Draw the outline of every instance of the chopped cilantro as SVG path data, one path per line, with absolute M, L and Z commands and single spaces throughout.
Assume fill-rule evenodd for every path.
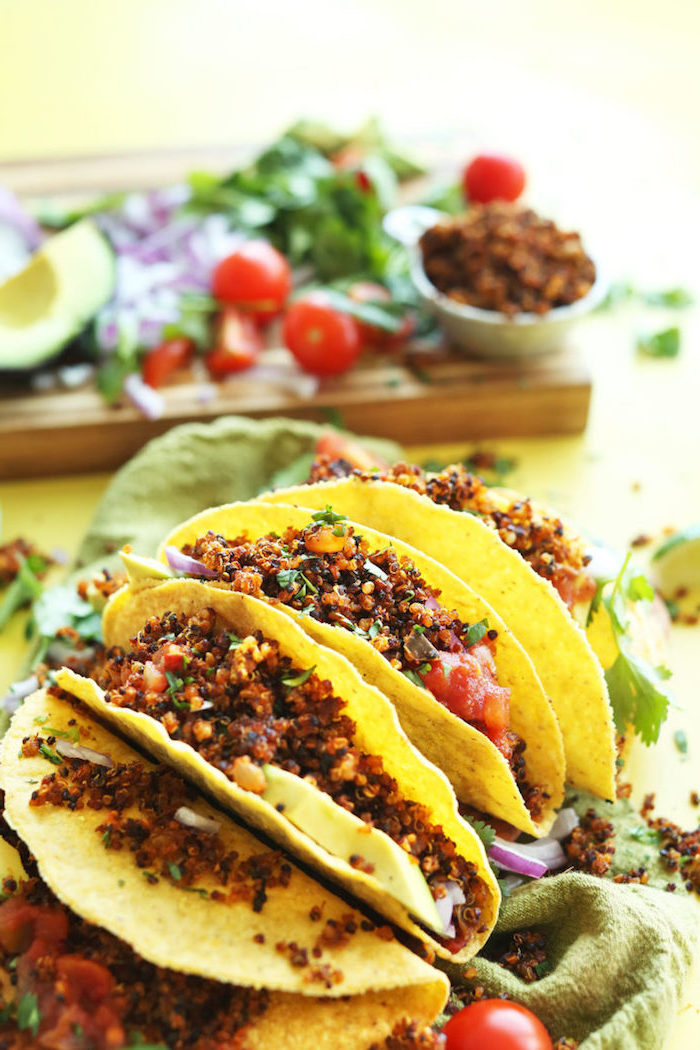
M 682 729 L 677 729 L 673 735 L 675 744 L 679 752 L 683 755 L 687 755 L 688 751 L 688 742 L 686 732 Z
M 202 887 L 184 886 L 180 888 L 186 891 L 197 894 L 203 898 L 209 898 L 209 892 Z
M 185 686 L 185 681 L 181 678 L 177 676 L 171 671 L 166 671 L 165 676 L 168 682 L 168 693 L 174 706 L 178 709 L 185 710 L 190 710 L 190 705 L 187 701 L 179 699 L 175 694 Z
M 552 966 L 549 960 L 545 959 L 543 961 L 535 965 L 534 970 L 537 975 L 537 977 L 541 979 L 551 972 L 552 972 Z
M 39 751 L 47 760 L 56 765 L 62 764 L 63 760 L 60 755 L 55 752 L 45 743 L 41 743 L 39 746 Z
M 653 333 L 640 335 L 637 340 L 637 348 L 638 352 L 647 356 L 658 358 L 675 358 L 680 354 L 681 344 L 681 337 L 680 330 L 676 325 L 667 329 Z
M 313 521 L 319 523 L 324 523 L 330 525 L 336 525 L 338 522 L 347 521 L 347 515 L 335 513 L 330 505 L 326 505 L 326 508 L 313 513 L 312 518 Z
M 467 649 L 482 640 L 488 629 L 488 620 L 485 619 L 468 626 L 463 635 L 463 639 Z
M 376 637 L 381 633 L 382 627 L 380 621 L 374 621 L 370 626 L 367 632 L 367 636 L 371 639 Z
M 280 587 L 285 590 L 291 590 L 296 586 L 298 589 L 295 596 L 300 598 L 306 596 L 308 592 L 316 594 L 318 592 L 316 588 L 302 571 L 298 569 L 282 570 L 276 574 L 276 579 Z
M 668 289 L 643 293 L 642 297 L 644 302 L 648 305 L 653 306 L 661 306 L 675 309 L 684 308 L 693 304 L 695 300 L 692 294 L 687 290 L 681 287 L 673 287 Z
M 345 527 L 342 525 L 336 525 L 332 531 L 334 536 L 341 537 L 345 536 Z
M 38 1004 L 37 994 L 31 993 L 27 993 L 18 1001 L 17 1008 L 17 1025 L 20 1030 L 30 1029 L 33 1035 L 37 1037 L 41 1019 Z
M 182 878 L 182 872 L 180 867 L 172 861 L 167 861 L 167 867 L 171 877 L 176 881 L 180 881 Z
M 79 731 L 77 727 L 69 729 L 58 729 L 52 726 L 44 725 L 43 727 L 45 732 L 50 735 L 61 738 L 74 743 L 78 743 L 80 738 Z
M 112 833 L 112 828 L 110 824 L 105 830 L 102 836 L 102 841 L 105 848 L 109 849 L 111 845 Z
M 627 835 L 634 840 L 641 843 L 653 845 L 657 845 L 660 840 L 659 832 L 645 825 L 637 825 L 627 830 Z
M 289 689 L 297 687 L 308 681 L 315 669 L 315 664 L 311 667 L 304 670 L 296 675 L 282 675 L 282 683 Z
M 472 827 L 481 841 L 485 848 L 487 848 L 492 845 L 495 839 L 495 830 L 487 823 L 475 818 L 465 816 L 464 818 Z
M 422 688 L 426 688 L 419 674 L 414 670 L 409 668 L 402 671 L 405 677 L 414 684 Z M 431 665 L 427 665 L 428 667 Z

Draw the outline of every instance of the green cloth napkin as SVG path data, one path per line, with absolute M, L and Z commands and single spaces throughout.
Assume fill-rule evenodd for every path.
M 683 981 L 691 963 L 697 940 L 698 907 L 695 901 L 643 885 L 624 885 L 578 873 L 569 873 L 538 881 L 516 892 L 503 904 L 495 935 L 536 928 L 547 935 L 547 957 L 553 971 L 530 985 L 492 961 L 476 959 L 477 979 L 491 996 L 504 993 L 536 1012 L 554 1037 L 570 1037 L 580 1041 L 581 1050 L 660 1050 L 678 1007 Z
M 674 895 L 649 886 L 617 884 L 571 872 L 522 887 L 504 902 L 496 935 L 529 928 L 547 931 L 550 974 L 530 985 L 487 959 L 476 960 L 479 981 L 492 996 L 503 992 L 535 1010 L 553 1034 L 582 1040 L 582 1050 L 660 1050 L 676 1010 L 697 937 L 698 908 L 681 887 Z M 321 426 L 288 420 L 253 421 L 229 416 L 210 424 L 189 424 L 176 428 L 150 443 L 114 476 L 79 551 L 80 576 L 118 562 L 117 550 L 129 542 L 139 554 L 152 555 L 163 536 L 180 521 L 211 505 L 251 498 L 274 482 L 292 484 L 304 478 Z M 571 801 L 581 813 L 592 804 L 618 827 L 617 870 L 626 871 L 641 864 L 652 865 L 656 883 L 663 886 L 671 877 L 654 863 L 654 850 L 638 814 L 624 801 L 612 806 L 579 792 Z M 389 459 L 397 458 L 401 449 L 389 442 L 369 443 Z

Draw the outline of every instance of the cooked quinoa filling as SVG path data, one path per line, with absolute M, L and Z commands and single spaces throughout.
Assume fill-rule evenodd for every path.
M 239 1045 L 234 1036 L 268 1008 L 268 992 L 230 985 L 157 967 L 141 958 L 128 945 L 106 931 L 84 921 L 60 903 L 40 879 L 30 879 L 19 886 L 12 880 L 4 880 L 3 889 L 8 898 L 0 906 L 0 966 L 4 972 L 4 1001 L 0 1003 L 0 1047 L 4 1050 L 30 1050 L 38 1046 L 76 1050 L 112 1050 L 137 1044 L 164 1045 L 173 1050 L 225 1050 Z
M 419 803 L 404 799 L 394 778 L 385 770 L 381 756 L 366 754 L 353 744 L 357 725 L 345 712 L 345 702 L 334 694 L 332 684 L 316 675 L 311 668 L 298 668 L 280 654 L 277 642 L 264 639 L 260 632 L 242 639 L 230 631 L 217 629 L 214 611 L 204 610 L 196 616 L 180 617 L 173 613 L 149 619 L 126 653 L 113 651 L 98 678 L 111 704 L 146 713 L 162 723 L 172 739 L 190 744 L 209 764 L 246 789 L 261 794 L 266 787 L 264 762 L 307 779 L 369 825 L 385 832 L 418 861 L 435 898 L 444 895 L 445 880 L 457 881 L 465 894 L 465 903 L 455 909 L 459 939 L 465 939 L 482 925 L 482 914 L 488 891 L 474 864 L 459 856 L 453 842 L 430 819 L 428 810 Z
M 558 517 L 536 513 L 528 499 L 514 500 L 505 508 L 498 504 L 489 489 L 479 476 L 471 473 L 462 465 L 449 466 L 439 473 L 429 474 L 417 466 L 400 462 L 382 471 L 359 471 L 348 462 L 321 455 L 313 464 L 309 481 L 313 483 L 351 475 L 367 480 L 387 481 L 410 489 L 454 510 L 475 514 L 497 531 L 502 541 L 522 556 L 538 574 L 551 582 L 570 609 L 578 603 L 591 600 L 595 593 L 596 583 L 586 570 L 589 558 L 580 547 L 567 539 L 564 524 Z

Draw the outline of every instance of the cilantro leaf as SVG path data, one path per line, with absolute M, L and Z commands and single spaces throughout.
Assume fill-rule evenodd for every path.
M 674 358 L 679 356 L 681 347 L 681 337 L 680 330 L 676 325 L 667 329 L 648 334 L 640 335 L 637 340 L 637 348 L 638 352 L 647 356 L 659 358 Z
M 660 840 L 659 832 L 646 825 L 640 824 L 629 829 L 627 832 L 628 837 L 636 841 L 644 844 L 657 845 Z
M 330 505 L 326 505 L 325 509 L 317 511 L 312 514 L 312 520 L 318 523 L 322 523 L 330 525 L 336 525 L 338 522 L 347 521 L 347 515 L 343 514 L 335 513 Z
M 89 602 L 80 597 L 73 585 L 58 585 L 43 591 L 33 605 L 33 621 L 38 634 L 43 638 L 53 639 L 61 627 L 73 627 L 86 641 L 102 641 L 101 622 L 101 615 L 93 609 Z
M 297 687 L 307 682 L 315 670 L 315 665 L 314 665 L 307 669 L 306 669 L 295 675 L 288 674 L 282 676 L 282 683 L 289 689 Z
M 26 993 L 19 1001 L 17 1005 L 17 1025 L 20 1030 L 30 1029 L 36 1038 L 41 1021 L 41 1017 L 38 1006 L 38 999 L 36 994 L 32 993 Z
M 167 861 L 167 867 L 169 872 L 174 881 L 181 881 L 182 877 L 182 872 L 180 867 L 175 863 L 171 861 Z
M 415 685 L 421 688 L 426 688 L 424 683 L 417 671 L 410 669 L 404 669 L 402 672 L 405 677 Z
M 463 635 L 464 644 L 468 648 L 482 640 L 488 629 L 488 620 L 484 619 L 468 626 Z
M 485 848 L 489 847 L 494 843 L 496 831 L 487 823 L 475 818 L 465 815 L 464 818 L 472 827 L 478 836 Z
M 191 710 L 190 705 L 186 700 L 182 700 L 175 695 L 186 685 L 184 680 L 171 671 L 166 671 L 165 676 L 168 683 L 168 687 L 167 691 L 173 704 L 177 709 L 184 710 Z

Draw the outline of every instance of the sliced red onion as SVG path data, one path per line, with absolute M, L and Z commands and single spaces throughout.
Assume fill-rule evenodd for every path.
M 559 812 L 553 824 L 548 837 L 559 841 L 571 834 L 574 829 L 579 826 L 579 818 L 573 807 L 566 807 Z
M 521 847 L 497 838 L 488 851 L 489 858 L 501 869 L 533 878 L 540 878 L 549 870 L 548 865 L 542 860 L 534 858 L 523 852 Z
M 57 546 L 54 546 L 49 553 L 50 560 L 58 565 L 64 565 L 68 564 L 70 557 L 65 548 Z
M 141 376 L 137 373 L 130 373 L 124 381 L 124 391 L 136 407 L 140 409 L 147 418 L 152 419 L 160 418 L 163 414 L 165 409 L 165 401 L 161 394 L 144 382 Z
M 39 688 L 39 681 L 37 675 L 32 675 L 26 679 L 13 683 L 10 687 L 8 692 L 4 697 L 1 704 L 2 708 L 9 713 L 14 713 L 20 705 L 21 701 Z
M 210 834 L 215 834 L 219 832 L 221 828 L 221 823 L 214 819 L 206 817 L 198 813 L 186 806 L 181 806 L 174 812 L 174 819 L 184 826 Z
M 211 569 L 203 563 L 185 554 L 176 547 L 171 545 L 165 547 L 166 557 L 171 568 L 177 571 L 203 576 L 211 578 L 216 576 L 215 570 Z
M 84 746 L 74 744 L 69 741 L 60 738 L 56 740 L 55 748 L 57 752 L 66 758 L 73 758 L 87 761 L 108 768 L 114 768 L 114 763 L 111 757 L 105 754 Z
M 429 595 L 424 604 L 426 609 L 434 611 L 438 611 L 441 607 L 438 601 L 433 595 Z
M 443 925 L 443 936 L 454 937 L 456 933 L 452 918 L 455 907 L 465 903 L 466 898 L 462 889 L 457 883 L 451 880 L 447 880 L 437 884 L 445 889 L 445 895 L 435 898 L 435 905 Z

